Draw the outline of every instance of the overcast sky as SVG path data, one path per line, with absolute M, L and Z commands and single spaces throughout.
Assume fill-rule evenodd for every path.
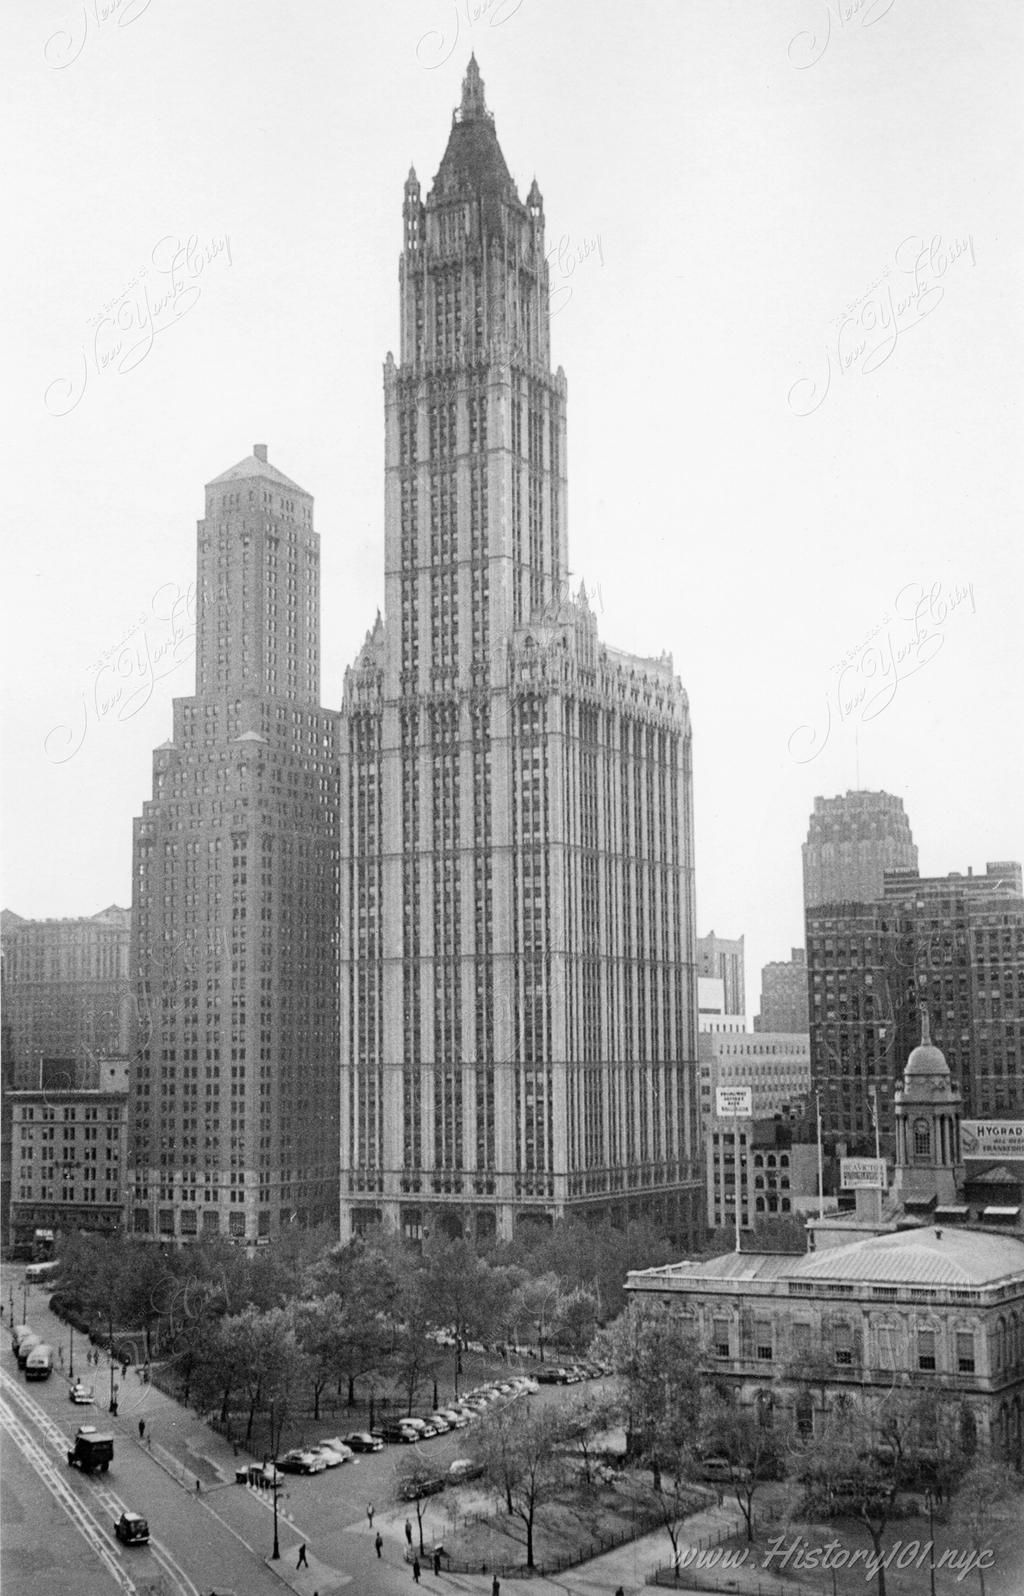
M 469 53 L 475 49 L 503 151 L 523 196 L 535 173 L 544 197 L 552 271 L 552 354 L 569 379 L 569 558 L 590 591 L 604 639 L 642 654 L 672 653 L 693 720 L 699 929 L 747 937 L 748 1010 L 756 1011 L 760 966 L 803 941 L 800 849 L 814 797 L 862 785 L 903 795 L 926 874 L 1022 856 L 1021 549 L 1021 7 L 1012 0 L 770 0 L 693 0 L 631 5 L 592 0 L 389 0 L 386 5 L 252 0 L 39 0 L 5 18 L 9 235 L 6 257 L 7 515 L 2 903 L 27 917 L 84 914 L 130 900 L 131 821 L 150 791 L 151 750 L 171 734 L 171 699 L 193 691 L 190 595 L 204 484 L 266 441 L 271 461 L 313 494 L 323 560 L 323 703 L 338 706 L 343 675 L 383 599 L 383 358 L 397 348 L 402 186 L 412 161 L 426 190 L 439 164 Z

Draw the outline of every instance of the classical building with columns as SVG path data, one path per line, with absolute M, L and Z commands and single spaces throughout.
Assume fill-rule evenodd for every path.
M 809 1434 L 838 1400 L 855 1400 L 869 1412 L 893 1393 L 929 1393 L 937 1399 L 941 1421 L 969 1447 L 977 1443 L 1024 1464 L 1024 1238 L 1018 1224 L 978 1223 L 961 1197 L 960 1096 L 941 1051 L 931 1044 L 925 1016 L 922 1043 L 909 1056 L 895 1108 L 898 1154 L 891 1192 L 859 1190 L 856 1213 L 827 1216 L 807 1224 L 812 1250 L 804 1254 L 738 1252 L 631 1273 L 626 1284 L 630 1293 L 666 1302 L 707 1349 L 707 1374 L 733 1388 L 741 1402 L 788 1408 L 797 1428 Z
M 642 659 L 603 644 L 585 590 L 570 597 L 567 540 L 565 374 L 551 370 L 544 208 L 535 179 L 523 202 L 507 170 L 475 60 L 470 62 L 442 161 L 426 199 L 414 171 L 404 187 L 400 357 L 385 360 L 385 605 L 344 683 L 341 737 L 342 968 L 341 1235 L 382 1223 L 415 1239 L 437 1226 L 483 1239 L 512 1234 L 517 1217 L 575 1214 L 652 1218 L 691 1245 L 703 1226 L 696 1083 L 696 990 L 690 722 L 687 699 L 667 654 Z

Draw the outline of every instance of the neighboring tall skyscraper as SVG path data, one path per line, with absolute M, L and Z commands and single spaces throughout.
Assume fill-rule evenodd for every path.
M 338 1196 L 338 801 L 336 713 L 319 708 L 319 549 L 310 496 L 268 462 L 266 445 L 255 445 L 253 454 L 206 486 L 206 517 L 198 527 L 197 696 L 174 701 L 174 737 L 154 753 L 153 797 L 135 824 L 132 970 L 137 981 L 139 1024 L 131 1094 L 133 1160 L 132 1227 L 137 1234 L 193 1236 L 223 1233 L 253 1243 L 290 1223 L 335 1222 Z
M 807 1033 L 808 1029 L 808 975 L 805 948 L 793 948 L 790 961 L 773 961 L 763 967 L 759 1015 L 754 1017 L 753 1027 L 755 1032 Z
M 535 180 L 523 204 L 507 171 L 475 60 L 471 60 L 443 159 L 425 203 L 414 171 L 404 185 L 400 363 L 386 359 L 386 623 L 379 619 L 345 682 L 342 728 L 343 981 L 342 986 L 342 1235 L 382 1221 L 414 1237 L 437 1225 L 481 1237 L 511 1234 L 516 1216 L 593 1212 L 648 1216 L 685 1241 L 700 1233 L 702 1202 L 697 1129 L 694 896 L 689 708 L 669 657 L 637 658 L 602 645 L 585 594 L 567 601 L 565 375 L 550 372 L 547 269 L 542 198 Z
M 881 1136 L 893 1134 L 893 1093 L 901 1062 L 896 1051 L 894 1002 L 886 975 L 886 937 L 878 909 L 886 869 L 917 873 L 917 854 L 902 799 L 884 792 L 852 791 L 834 798 L 816 798 L 803 854 L 812 1082 L 821 1092 L 823 1127 L 873 1151 L 876 1114 Z
M 965 1114 L 969 1117 L 1024 1114 L 1024 895 L 1021 863 L 1014 861 L 987 862 L 984 875 L 954 873 L 938 878 L 912 878 L 896 873 L 886 875 L 884 889 L 885 928 L 889 935 L 891 981 L 898 992 L 896 1054 L 905 1057 L 916 1040 L 918 1005 L 930 1011 L 932 1037 L 943 1052 L 963 1094 Z
M 724 982 L 725 1012 L 734 1015 L 745 1015 L 744 937 L 734 940 L 717 938 L 713 930 L 706 936 L 697 939 L 697 962 L 698 976 L 710 979 L 720 979 Z
M 7 1089 L 38 1090 L 58 1069 L 64 1089 L 94 1085 L 95 1060 L 101 1055 L 127 1054 L 130 1033 L 131 993 L 129 977 L 129 909 L 112 906 L 91 917 L 27 920 L 5 909 L 0 916 L 4 967 L 5 1028 Z
M 1024 899 L 1018 862 L 989 863 L 985 876 L 959 875 L 924 879 L 905 869 L 885 873 L 882 896 L 876 902 L 827 905 L 807 911 L 812 1076 L 821 1092 L 824 1126 L 870 1149 L 874 1137 L 873 1106 L 877 1094 L 881 1135 L 888 1142 L 892 1135 L 894 1094 L 901 1072 L 898 1061 L 907 1057 L 916 1041 L 920 1005 L 925 1004 L 933 1017 L 932 1032 L 960 1083 L 968 1115 L 1024 1112 Z
M 918 858 L 902 799 L 883 792 L 852 791 L 832 799 L 816 798 L 803 851 L 804 907 L 843 902 L 867 902 L 882 897 L 884 871 L 901 868 L 917 871 Z

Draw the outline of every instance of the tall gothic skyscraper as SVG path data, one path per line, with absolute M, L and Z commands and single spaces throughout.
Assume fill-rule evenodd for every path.
M 132 965 L 139 1003 L 131 1095 L 130 1203 L 133 1232 L 185 1238 L 221 1234 L 254 1243 L 291 1223 L 335 1222 L 338 1197 L 338 714 L 320 708 L 319 544 L 310 496 L 268 462 L 266 445 L 255 445 L 252 455 L 206 485 L 206 516 L 198 528 L 195 697 L 175 700 L 173 738 L 154 753 L 153 796 L 134 828 Z
M 700 1232 L 691 761 L 688 703 L 668 656 L 637 658 L 602 645 L 585 592 L 567 597 L 565 374 L 550 371 L 545 216 L 536 180 L 523 204 L 506 168 L 475 60 L 471 60 L 443 159 L 425 202 L 414 170 L 404 186 L 400 361 L 385 360 L 385 606 L 345 682 L 341 737 L 342 971 L 341 1236 L 381 1222 L 416 1238 L 438 1227 L 483 1239 L 511 1234 L 516 1218 L 584 1212 L 658 1220 L 682 1240 Z

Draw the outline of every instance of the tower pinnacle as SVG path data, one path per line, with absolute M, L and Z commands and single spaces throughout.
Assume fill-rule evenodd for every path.
M 486 115 L 486 105 L 483 85 L 475 55 L 471 55 L 463 82 L 460 112 L 462 121 L 475 119 Z

